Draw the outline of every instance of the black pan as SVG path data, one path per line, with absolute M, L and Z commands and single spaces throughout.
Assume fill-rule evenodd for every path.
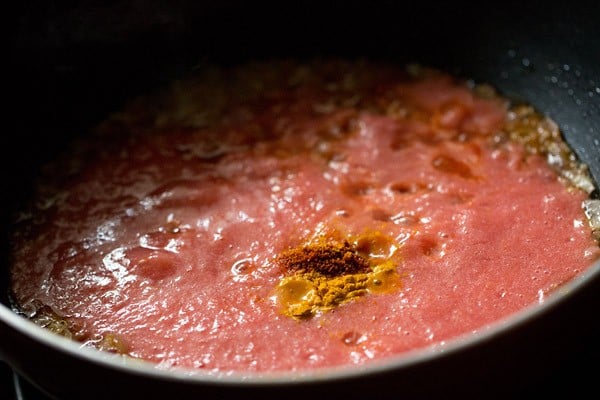
M 502 94 L 529 102 L 556 121 L 581 160 L 589 165 L 595 180 L 600 180 L 600 2 L 480 2 L 472 5 L 458 1 L 439 2 L 362 1 L 334 2 L 303 1 L 280 3 L 165 1 L 154 0 L 145 2 L 39 1 L 23 3 L 12 21 L 8 52 L 9 124 L 2 137 L 2 261 L 0 276 L 0 358 L 27 380 L 58 399 L 123 398 L 136 394 L 152 398 L 171 397 L 223 398 L 227 396 L 272 398 L 359 397 L 397 398 L 466 395 L 513 398 L 552 394 L 573 397 L 596 389 L 594 366 L 600 362 L 600 263 L 595 264 L 586 275 L 569 286 L 567 293 L 518 315 L 482 336 L 451 344 L 443 354 L 418 353 L 359 370 L 333 370 L 302 377 L 287 374 L 250 379 L 197 377 L 177 372 L 158 371 L 151 366 L 84 349 L 44 331 L 10 311 L 7 295 L 7 238 L 9 214 L 27 198 L 30 183 L 40 165 L 60 151 L 67 140 L 86 131 L 129 98 L 159 86 L 188 71 L 200 60 L 227 64 L 257 58 L 330 56 L 380 59 L 399 63 L 418 62 L 498 87 Z

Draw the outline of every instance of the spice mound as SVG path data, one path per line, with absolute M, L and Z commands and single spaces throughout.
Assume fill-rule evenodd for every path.
M 292 249 L 285 252 L 280 257 L 279 262 L 287 269 L 291 271 L 302 272 L 314 271 L 326 276 L 330 277 L 361 272 L 365 272 L 369 269 L 369 265 L 366 259 L 357 253 L 357 249 L 346 241 L 341 244 L 313 245 L 303 246 L 298 249 Z
M 281 280 L 276 289 L 278 299 L 283 308 L 283 314 L 298 319 L 305 319 L 370 293 L 382 293 L 399 287 L 400 281 L 395 264 L 391 258 L 381 261 L 377 264 L 366 254 L 360 254 L 358 246 L 345 240 L 341 243 L 334 242 L 309 244 L 290 249 L 282 253 L 278 258 L 278 262 L 283 268 L 292 273 Z M 369 236 L 364 236 L 356 241 L 360 243 L 369 240 Z

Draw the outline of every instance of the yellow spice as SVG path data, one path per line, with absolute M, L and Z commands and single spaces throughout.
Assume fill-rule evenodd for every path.
M 339 305 L 360 297 L 368 293 L 385 293 L 399 287 L 400 281 L 399 276 L 394 265 L 390 260 L 374 267 L 370 272 L 364 273 L 347 274 L 333 277 L 324 275 L 318 272 L 310 271 L 286 277 L 280 282 L 276 289 L 278 299 L 285 315 L 298 319 L 308 318 L 319 312 L 327 311 Z

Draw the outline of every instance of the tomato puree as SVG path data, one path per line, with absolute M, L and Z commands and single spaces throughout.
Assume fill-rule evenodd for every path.
M 140 97 L 110 117 L 46 169 L 31 207 L 20 213 L 13 238 L 12 294 L 16 309 L 42 325 L 88 345 L 157 363 L 161 367 L 184 367 L 220 373 L 306 370 L 323 367 L 366 363 L 430 345 L 442 345 L 452 339 L 476 330 L 544 300 L 598 259 L 600 251 L 581 204 L 589 197 L 591 179 L 566 179 L 581 169 L 561 146 L 562 163 L 548 163 L 550 149 L 564 145 L 556 139 L 557 127 L 529 107 L 514 105 L 487 85 L 465 82 L 441 72 L 415 66 L 402 68 L 358 62 L 320 62 L 301 64 L 287 62 L 259 63 L 227 68 L 208 67 L 159 92 Z M 553 134 L 555 142 L 531 141 L 536 132 Z

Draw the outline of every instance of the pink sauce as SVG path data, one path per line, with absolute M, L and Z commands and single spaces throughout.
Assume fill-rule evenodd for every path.
M 482 98 L 443 74 L 412 80 L 385 73 L 381 79 L 360 88 L 363 102 L 332 107 L 322 102 L 331 91 L 310 85 L 270 92 L 262 98 L 228 105 L 229 118 L 206 128 L 160 128 L 153 135 L 135 134 L 116 145 L 103 147 L 36 208 L 35 213 L 25 215 L 15 239 L 12 275 L 15 300 L 24 308 L 32 302 L 49 306 L 57 316 L 68 321 L 76 338 L 91 343 L 100 335 L 115 334 L 126 346 L 128 355 L 170 366 L 188 367 L 222 372 L 300 370 L 336 365 L 361 364 L 450 339 L 478 329 L 544 299 L 600 256 L 581 205 L 587 194 L 562 183 L 541 156 L 527 154 L 521 145 L 505 140 L 500 133 L 507 117 L 506 103 L 499 98 Z M 391 293 L 368 295 L 300 322 L 281 313 L 273 290 L 285 274 L 273 261 L 279 253 L 326 228 L 356 236 L 369 227 L 392 237 L 399 246 L 401 287 Z M 124 130 L 109 124 L 108 132 Z

